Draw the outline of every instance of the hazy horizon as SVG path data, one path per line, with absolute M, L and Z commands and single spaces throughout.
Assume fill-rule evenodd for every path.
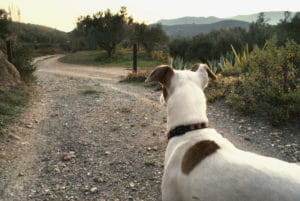
M 103 0 L 105 1 L 94 0 L 84 1 L 80 0 L 66 1 L 52 0 L 46 0 L 42 1 L 38 0 L 0 0 L 0 8 L 7 11 L 10 6 L 16 14 L 18 9 L 20 9 L 20 22 L 35 24 L 51 27 L 63 31 L 68 32 L 74 29 L 76 25 L 77 17 L 84 15 L 91 15 L 99 11 L 103 11 L 109 8 L 112 12 L 116 12 L 123 6 L 127 7 L 128 13 L 132 17 L 139 22 L 152 23 L 162 19 L 171 19 L 189 16 L 190 17 L 207 17 L 212 16 L 222 18 L 227 18 L 239 15 L 246 15 L 260 12 L 279 11 L 290 11 L 295 12 L 300 11 L 300 3 L 296 0 L 291 0 L 281 1 L 277 0 L 273 1 L 269 0 L 262 1 L 256 0 L 242 2 L 237 0 L 229 0 L 225 1 L 215 0 L 206 1 L 198 0 L 186 0 L 182 3 L 174 2 L 170 0 L 161 1 L 157 0 L 148 1 L 134 0 Z M 18 21 L 13 15 L 13 20 Z

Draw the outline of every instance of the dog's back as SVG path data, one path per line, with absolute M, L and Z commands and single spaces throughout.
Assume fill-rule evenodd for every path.
M 238 149 L 213 129 L 201 129 L 187 134 L 179 139 L 174 138 L 169 143 L 166 155 L 166 162 L 165 166 L 167 175 L 164 175 L 163 190 L 171 185 L 178 188 L 173 191 L 180 198 L 177 200 L 183 200 L 187 201 L 192 200 L 219 201 L 258 201 L 262 200 L 269 201 L 283 201 L 287 200 L 300 201 L 300 166 L 282 161 L 274 158 L 267 157 L 244 151 Z M 215 151 L 208 155 L 200 161 L 197 158 L 199 154 L 195 153 L 191 156 L 186 155 L 194 146 L 200 146 L 201 142 L 214 142 L 218 147 L 212 148 L 212 145 L 208 145 Z M 198 161 L 188 172 L 184 170 L 185 160 L 191 160 Z M 192 157 L 188 159 L 185 157 Z

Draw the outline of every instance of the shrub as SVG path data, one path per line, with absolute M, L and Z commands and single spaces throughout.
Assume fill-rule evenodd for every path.
M 22 80 L 26 82 L 27 84 L 35 80 L 35 78 L 33 75 L 33 73 L 36 69 L 34 65 L 31 64 L 33 56 L 32 55 L 32 51 L 30 47 L 24 46 L 16 45 L 13 52 L 13 62 L 12 62 L 16 67 L 20 74 Z
M 16 117 L 20 114 L 20 112 L 24 106 L 28 103 L 28 93 L 22 88 L 12 88 L 5 91 L 0 91 L 0 135 L 1 133 L 3 128 L 6 124 L 10 122 Z
M 217 100 L 221 99 L 227 96 L 227 94 L 230 94 L 234 85 L 238 82 L 238 78 L 232 76 L 226 77 L 224 77 L 220 74 L 218 74 L 216 80 L 211 82 L 205 90 L 205 92 L 207 99 L 209 102 L 213 102 Z
M 123 82 L 144 82 L 149 74 L 151 73 L 151 70 L 149 69 L 145 69 L 147 70 L 139 70 L 138 72 L 134 73 L 132 72 L 128 74 L 125 78 L 120 81 Z
M 169 58 L 169 54 L 168 53 L 161 50 L 154 50 L 156 51 L 152 51 L 151 55 L 154 60 L 162 62 L 168 62 Z
M 240 77 L 240 82 L 236 83 L 231 94 L 228 97 L 228 101 L 232 106 L 241 111 L 246 113 L 250 113 L 254 112 L 260 115 L 267 115 L 272 123 L 272 124 L 277 125 L 282 122 L 292 121 L 300 118 L 299 72 L 300 58 L 300 46 L 293 41 L 287 41 L 283 47 L 277 47 L 277 39 L 274 37 L 266 42 L 265 46 L 262 48 L 254 47 L 246 62 L 245 71 Z

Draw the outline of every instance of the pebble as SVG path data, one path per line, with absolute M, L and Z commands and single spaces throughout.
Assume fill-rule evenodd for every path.
M 76 158 L 75 152 L 73 151 L 71 151 L 67 153 L 64 153 L 62 157 L 62 161 L 69 161 L 74 158 Z
M 97 187 L 92 187 L 90 190 L 91 193 L 94 193 L 98 191 Z
M 33 124 L 32 123 L 28 123 L 27 125 L 26 123 L 26 128 L 33 128 Z
M 130 182 L 129 185 L 131 188 L 134 188 L 135 186 L 134 182 Z
M 11 134 L 9 134 L 8 137 L 14 140 L 18 140 L 18 141 L 22 139 L 19 137 L 19 136 Z

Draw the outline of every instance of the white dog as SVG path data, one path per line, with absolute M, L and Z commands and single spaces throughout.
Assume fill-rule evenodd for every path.
M 300 166 L 273 158 L 259 155 L 237 149 L 233 144 L 223 137 L 214 129 L 208 127 L 208 121 L 206 113 L 206 99 L 203 91 L 208 83 L 208 76 L 215 79 L 215 75 L 211 72 L 206 64 L 198 64 L 193 67 L 193 71 L 182 71 L 174 70 L 168 66 L 158 66 L 147 78 L 146 82 L 157 81 L 161 83 L 163 88 L 163 97 L 167 105 L 167 115 L 168 145 L 165 155 L 164 168 L 164 172 L 162 184 L 162 201 L 194 201 L 198 200 L 205 201 L 300 201 Z

